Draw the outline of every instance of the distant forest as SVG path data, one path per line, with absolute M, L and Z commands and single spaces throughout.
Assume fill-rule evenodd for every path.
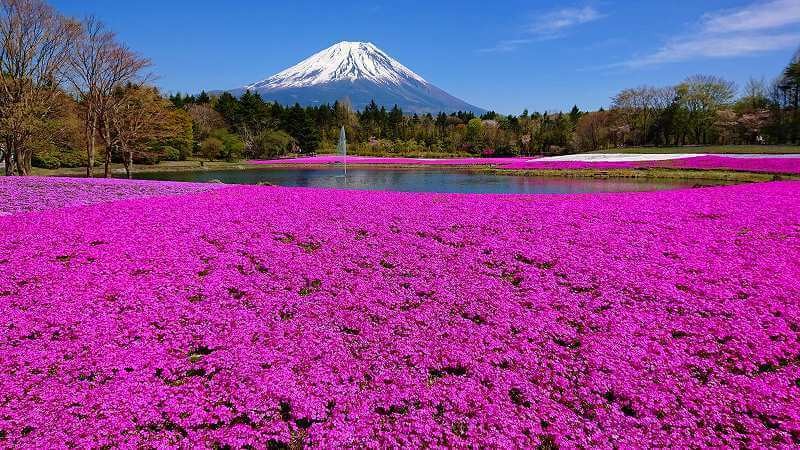
M 800 61 L 791 62 L 775 83 L 752 79 L 740 90 L 731 82 L 719 77 L 700 75 L 692 76 L 675 86 L 658 87 L 644 86 L 624 90 L 613 97 L 609 110 L 586 112 L 575 106 L 568 112 L 543 113 L 524 111 L 519 115 L 505 115 L 490 111 L 478 117 L 469 112 L 409 115 L 396 106 L 388 109 L 373 102 L 362 111 L 354 111 L 345 103 L 308 107 L 297 105 L 290 107 L 263 101 L 257 93 L 247 92 L 238 99 L 226 93 L 213 98 L 204 93 L 197 96 L 172 95 L 169 99 L 175 107 L 187 110 L 193 120 L 196 141 L 200 143 L 201 153 L 211 157 L 224 145 L 213 133 L 230 133 L 239 138 L 242 158 L 271 158 L 290 152 L 334 151 L 340 126 L 344 125 L 354 153 L 368 155 L 461 154 L 484 155 L 522 155 L 555 154 L 632 146 L 724 145 L 739 144 L 796 144 L 800 139 Z
M 226 160 L 273 158 L 288 154 L 334 151 L 340 127 L 345 126 L 351 153 L 366 155 L 444 156 L 449 155 L 545 155 L 631 146 L 658 146 L 726 144 L 797 144 L 800 140 L 800 63 L 796 57 L 773 83 L 753 79 L 740 88 L 720 77 L 697 75 L 673 86 L 628 88 L 614 96 L 608 109 L 586 112 L 575 106 L 568 112 L 522 112 L 519 116 L 489 112 L 478 117 L 466 112 L 408 115 L 399 108 L 371 104 L 362 111 L 354 111 L 346 101 L 314 107 L 286 106 L 263 101 L 257 93 L 247 92 L 238 98 L 229 94 L 165 95 L 151 84 L 150 60 L 127 47 L 104 24 L 92 17 L 79 20 L 62 15 L 43 0 L 0 0 L 0 151 L 6 174 L 30 175 L 32 168 L 86 167 L 87 176 L 99 171 L 109 177 L 111 162 L 122 163 L 129 176 L 134 164 L 152 164 L 160 161 L 199 158 Z

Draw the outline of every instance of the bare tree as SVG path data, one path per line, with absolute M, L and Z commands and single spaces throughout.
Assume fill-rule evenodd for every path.
M 27 144 L 32 135 L 43 128 L 46 121 L 51 118 L 60 102 L 55 99 L 61 92 L 60 87 L 62 70 L 68 60 L 69 48 L 78 32 L 76 24 L 66 19 L 41 0 L 0 0 L 0 130 L 3 139 L 6 174 L 16 173 L 22 175 L 30 174 L 32 150 Z
M 606 147 L 608 143 L 610 131 L 609 122 L 609 113 L 606 111 L 598 111 L 584 114 L 577 122 L 575 131 L 577 144 L 580 150 L 589 151 L 594 151 Z
M 108 111 L 104 116 L 104 135 L 107 135 L 107 148 L 118 150 L 122 158 L 127 177 L 131 179 L 135 153 L 143 153 L 153 141 L 173 137 L 181 133 L 180 125 L 176 120 L 174 109 L 170 103 L 161 97 L 154 87 L 128 85 L 124 87 L 116 89 L 109 105 Z M 107 153 L 107 159 L 111 158 L 111 149 Z
M 83 21 L 81 34 L 70 54 L 70 69 L 68 79 L 78 98 L 83 103 L 85 114 L 85 129 L 87 153 L 87 176 L 92 177 L 96 154 L 97 136 L 101 129 L 101 121 L 109 121 L 108 115 L 113 108 L 114 90 L 120 86 L 141 81 L 141 72 L 150 65 L 149 61 L 117 42 L 114 33 L 106 29 L 104 25 L 93 17 L 88 17 Z M 110 150 L 110 137 L 106 131 L 102 136 L 106 147 L 106 156 L 105 177 L 109 176 Z
M 667 105 L 663 104 L 664 93 L 658 88 L 650 86 L 642 86 L 635 88 L 625 89 L 612 98 L 612 108 L 617 110 L 619 118 L 626 122 L 630 127 L 633 132 L 637 133 L 637 143 L 643 145 L 648 141 L 650 130 L 658 115 Z
M 225 121 L 221 114 L 206 104 L 192 104 L 185 107 L 192 120 L 195 141 L 200 142 L 209 136 L 212 131 L 226 127 Z

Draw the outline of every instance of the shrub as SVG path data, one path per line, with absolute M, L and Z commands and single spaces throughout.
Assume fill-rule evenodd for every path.
M 173 147 L 169 146 L 165 146 L 161 148 L 161 159 L 165 161 L 179 161 L 181 158 L 181 152 L 177 149 Z
M 214 147 L 208 148 L 206 149 L 210 151 L 216 149 L 216 157 L 228 161 L 235 161 L 241 159 L 244 148 L 244 143 L 238 135 L 229 132 L 223 129 L 213 130 L 210 136 L 204 143 L 214 138 L 217 141 L 211 141 Z M 214 158 L 207 156 L 206 151 L 202 153 L 211 159 Z
M 61 167 L 61 163 L 57 156 L 50 153 L 33 153 L 31 162 L 33 166 L 48 169 L 57 169 Z
M 268 159 L 284 155 L 290 150 L 292 145 L 296 141 L 287 133 L 280 130 L 264 130 L 255 137 L 254 144 L 254 156 L 258 159 Z
M 223 142 L 219 139 L 215 137 L 209 137 L 202 142 L 200 149 L 201 154 L 206 158 L 210 160 L 214 159 L 219 158 L 223 150 Z
M 86 155 L 84 150 L 68 148 L 60 148 L 53 144 L 49 143 L 44 145 L 35 147 L 33 153 L 31 162 L 33 166 L 48 169 L 56 169 L 64 167 L 80 167 L 86 165 Z

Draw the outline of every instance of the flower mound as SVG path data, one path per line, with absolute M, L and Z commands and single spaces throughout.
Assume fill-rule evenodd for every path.
M 6 215 L 11 213 L 92 204 L 128 198 L 140 198 L 167 195 L 177 195 L 219 188 L 219 184 L 181 183 L 158 181 L 138 181 L 113 179 L 16 177 L 0 177 L 0 215 Z
M 423 194 L 241 186 L 175 196 L 166 196 L 18 214 L 0 218 L 5 237 L 0 246 L 0 442 L 4 446 L 31 448 L 132 446 L 377 447 L 751 447 L 800 445 L 800 189 L 800 182 L 773 183 L 633 194 L 513 195 Z M 40 180 L 43 195 L 58 195 L 48 180 Z

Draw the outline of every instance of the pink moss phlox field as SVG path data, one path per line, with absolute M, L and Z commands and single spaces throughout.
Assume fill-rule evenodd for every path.
M 529 195 L 424 194 L 242 186 L 181 195 L 124 200 L 113 203 L 0 216 L 4 237 L 0 244 L 0 445 L 19 448 L 252 446 L 256 448 L 424 447 L 499 448 L 785 447 L 800 446 L 800 182 L 773 183 L 627 194 Z M 61 191 L 43 186 L 36 201 Z
M 124 199 L 183 194 L 204 191 L 221 187 L 217 184 L 183 183 L 156 181 L 140 181 L 113 179 L 19 177 L 0 177 L 0 216 L 17 212 L 48 209 L 70 206 L 86 205 Z
M 593 162 L 571 161 L 538 161 L 532 157 L 498 158 L 461 158 L 427 159 L 392 157 L 363 157 L 355 156 L 347 157 L 347 161 L 352 164 L 375 165 L 446 166 L 492 166 L 502 169 L 512 169 L 516 170 L 535 169 L 565 170 L 574 169 L 633 169 L 656 168 L 675 168 L 705 170 L 712 169 L 792 174 L 800 173 L 800 157 L 746 157 L 732 157 L 708 155 L 658 161 L 631 161 L 619 162 L 609 161 Z M 269 165 L 331 165 L 343 162 L 342 156 L 318 156 L 272 160 L 257 160 L 250 163 Z
M 800 174 L 800 157 L 731 157 L 707 155 L 659 161 L 635 161 L 615 162 L 611 161 L 595 162 L 569 161 L 538 161 L 532 160 L 516 161 L 506 164 L 501 164 L 499 168 L 510 169 L 547 169 L 558 170 L 581 169 L 619 169 L 668 168 L 706 170 L 712 169 L 742 171 L 793 174 Z
M 713 155 L 702 156 L 661 162 L 671 167 L 681 168 L 702 169 L 722 169 L 742 171 L 780 173 L 790 173 L 795 174 L 800 173 L 800 157 L 744 158 L 715 156 Z
M 346 160 L 349 164 L 382 165 L 440 166 L 476 166 L 499 165 L 529 161 L 530 157 L 521 158 L 483 157 L 451 158 L 443 158 L 439 159 L 429 158 L 383 157 L 355 156 L 348 156 Z M 342 163 L 345 159 L 341 156 L 323 155 L 323 156 L 290 158 L 270 160 L 254 160 L 249 162 L 254 164 L 275 165 L 289 164 L 294 165 L 329 165 Z

